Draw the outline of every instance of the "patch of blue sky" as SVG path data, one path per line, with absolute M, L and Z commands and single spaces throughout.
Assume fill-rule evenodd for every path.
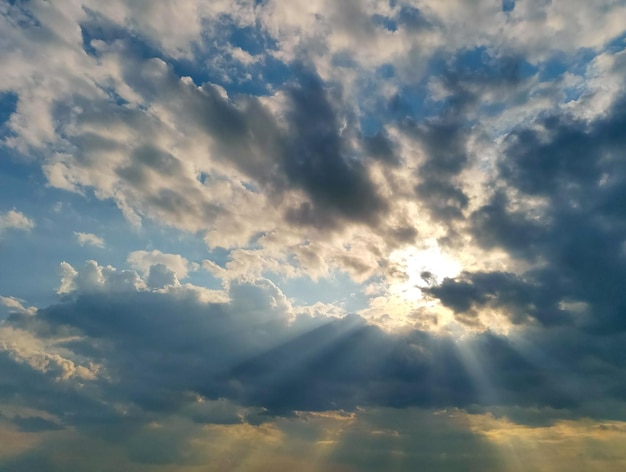
M 378 133 L 385 123 L 395 118 L 394 111 L 390 109 L 390 103 L 381 96 L 378 91 L 383 81 L 393 80 L 395 76 L 395 71 L 393 65 L 389 64 L 385 64 L 376 69 L 373 75 L 364 74 L 361 79 L 357 81 L 362 97 L 359 101 L 360 107 L 359 126 L 362 134 L 366 136 L 372 136 Z
M 459 96 L 455 86 L 463 87 L 465 82 L 492 82 L 495 86 L 527 80 L 539 73 L 540 67 L 532 64 L 520 56 L 510 57 L 499 57 L 492 54 L 490 50 L 484 47 L 464 49 L 453 57 L 443 54 L 435 55 L 428 64 L 427 72 L 418 81 L 399 85 L 397 93 L 389 100 L 379 98 L 374 101 L 370 97 L 381 97 L 377 90 L 383 80 L 394 80 L 395 72 L 391 65 L 382 66 L 372 76 L 363 79 L 360 85 L 363 97 L 361 101 L 368 106 L 362 106 L 360 120 L 361 133 L 370 136 L 375 134 L 380 130 L 384 123 L 401 122 L 408 119 L 417 122 L 439 116 L 458 105 Z M 448 94 L 440 99 L 433 98 L 428 83 L 433 80 L 440 80 L 444 88 L 448 88 Z M 480 107 L 485 112 L 492 115 L 502 112 L 504 105 L 494 104 L 485 104 Z
M 46 186 L 45 178 L 35 164 L 17 164 L 5 155 L 0 157 L 0 211 L 5 212 L 14 208 L 35 222 L 36 226 L 29 232 L 7 231 L 0 242 L 0 285 L 3 296 L 13 296 L 25 299 L 30 303 L 38 305 L 50 303 L 56 299 L 55 291 L 59 284 L 59 264 L 64 260 L 81 266 L 85 259 L 95 258 L 94 248 L 79 246 L 75 240 L 73 231 L 102 233 L 101 229 L 114 227 L 110 218 L 119 217 L 119 210 L 108 213 L 101 208 L 95 211 L 92 202 L 79 195 L 52 188 Z M 88 222 L 92 219 L 98 219 L 98 228 Z M 97 206 L 106 208 L 106 204 L 101 202 Z M 63 206 L 58 206 L 59 201 L 63 201 Z
M 612 40 L 607 44 L 605 48 L 605 52 L 613 54 L 623 51 L 626 47 L 626 31 Z
M 331 59 L 331 66 L 338 68 L 352 68 L 357 67 L 357 63 L 354 58 L 352 53 L 347 50 L 343 50 L 334 54 Z
M 561 77 L 566 73 L 583 76 L 589 64 L 597 55 L 597 51 L 587 48 L 583 48 L 570 55 L 562 53 L 554 55 L 547 60 L 538 65 L 539 69 L 539 78 L 541 82 L 545 82 L 552 81 Z
M 179 76 L 189 76 L 197 86 L 209 81 L 224 88 L 231 97 L 240 94 L 247 95 L 262 96 L 271 94 L 294 77 L 294 72 L 289 66 L 270 55 L 265 55 L 257 62 L 249 64 L 244 64 L 227 52 L 222 50 L 218 63 L 208 64 L 206 60 L 194 58 L 193 60 L 168 60 L 173 67 L 174 72 Z
M 529 78 L 536 74 L 538 70 L 537 66 L 530 63 L 524 58 L 520 56 L 501 57 L 493 55 L 488 48 L 482 46 L 474 48 L 462 50 L 453 58 L 453 69 L 456 70 L 461 77 L 499 81 L 506 80 L 511 81 Z M 439 57 L 439 61 L 449 62 L 449 58 L 443 57 Z
M 16 111 L 18 100 L 18 96 L 15 92 L 6 91 L 0 93 L 0 167 L 2 165 L 1 161 L 8 159 L 9 153 L 14 154 L 15 152 L 9 149 L 2 149 L 3 145 L 3 141 L 7 138 L 15 136 L 15 133 L 9 128 L 8 123 L 12 114 Z
M 228 40 L 233 47 L 238 47 L 252 55 L 260 55 L 269 50 L 278 50 L 278 46 L 274 38 L 261 28 L 248 26 L 242 28 L 238 27 L 232 22 L 226 22 L 225 33 L 228 32 Z
M 99 40 L 109 43 L 122 40 L 135 57 L 144 59 L 159 58 L 170 65 L 176 75 L 190 77 L 197 86 L 208 82 L 222 86 L 230 95 L 245 94 L 258 96 L 269 94 L 293 77 L 292 69 L 270 53 L 278 48 L 274 39 L 259 27 L 238 27 L 229 16 L 221 16 L 215 23 L 207 26 L 206 31 L 211 31 L 212 35 L 204 34 L 201 43 L 191 44 L 192 57 L 171 57 L 146 40 L 98 15 L 92 13 L 87 21 L 81 25 L 83 41 L 83 47 L 88 54 L 98 55 L 90 41 Z M 257 59 L 246 64 L 232 54 L 233 48 L 238 48 Z
M 584 87 L 569 87 L 564 90 L 564 98 L 562 102 L 567 103 L 578 100 L 588 93 Z
M 422 13 L 419 9 L 409 5 L 402 5 L 393 20 L 397 26 L 406 29 L 415 31 L 416 30 L 431 28 L 431 23 Z
M 98 40 L 108 44 L 114 43 L 116 41 L 123 41 L 125 45 L 135 56 L 146 59 L 156 57 L 161 57 L 162 53 L 157 48 L 127 29 L 115 23 L 99 14 L 88 9 L 85 9 L 89 19 L 81 23 L 82 46 L 86 53 L 98 57 L 98 52 L 92 45 L 92 40 Z
M 571 66 L 565 58 L 561 57 L 554 57 L 547 61 L 546 61 L 539 66 L 540 67 L 539 80 L 542 82 L 547 82 L 552 81 L 560 77 L 564 74 L 569 71 Z
M 392 79 L 395 75 L 395 69 L 393 65 L 394 64 L 387 64 L 389 63 L 381 65 L 377 68 L 376 72 L 376 76 L 384 80 Z
M 209 250 L 204 242 L 202 234 L 192 234 L 164 226 L 145 218 L 140 229 L 135 229 L 130 226 L 115 203 L 110 200 L 98 200 L 89 189 L 82 195 L 47 186 L 45 177 L 36 163 L 28 163 L 15 161 L 5 154 L 0 154 L 0 213 L 16 209 L 34 221 L 36 226 L 28 233 L 16 230 L 5 232 L 0 241 L 0 295 L 19 297 L 39 307 L 56 301 L 55 292 L 59 285 L 59 265 L 63 260 L 77 268 L 82 266 L 86 260 L 92 259 L 103 265 L 111 265 L 119 269 L 127 268 L 126 258 L 130 252 L 138 250 L 158 250 L 164 253 L 180 254 L 191 262 L 201 264 L 202 260 L 209 259 L 223 266 L 228 258 L 225 250 Z M 186 281 L 210 288 L 220 288 L 221 282 L 204 270 L 190 273 Z M 106 247 L 81 246 L 76 239 L 74 232 L 92 233 L 104 240 Z
M 382 128 L 384 124 L 383 120 L 379 117 L 375 115 L 370 114 L 366 114 L 361 116 L 359 120 L 359 124 L 361 132 L 364 136 L 375 136 Z
M 381 27 L 389 31 L 393 32 L 397 31 L 398 27 L 398 23 L 392 18 L 382 15 L 376 14 L 371 17 L 372 23 L 377 26 Z
M 8 4 L 10 5 L 11 9 L 10 13 L 13 19 L 19 27 L 33 27 L 37 28 L 41 27 L 41 23 L 36 16 L 32 14 L 28 7 L 28 1 L 20 0 L 9 0 Z
M 372 76 L 364 78 L 359 84 L 362 95 L 361 103 L 363 104 L 359 121 L 361 132 L 366 136 L 372 136 L 378 133 L 385 123 L 399 122 L 408 119 L 419 121 L 438 112 L 439 104 L 429 102 L 428 77 L 424 77 L 417 82 L 399 85 L 397 93 L 389 100 L 377 92 L 383 81 L 393 81 L 397 75 L 392 64 L 382 64 Z
M 9 119 L 16 109 L 18 100 L 18 96 L 16 93 L 9 91 L 0 92 L 0 127 L 6 124 Z
M 180 75 L 187 75 L 198 84 L 208 81 L 222 86 L 230 95 L 243 94 L 259 96 L 270 94 L 287 82 L 293 79 L 294 75 L 293 69 L 272 55 L 272 51 L 277 51 L 278 47 L 274 39 L 260 27 L 254 26 L 238 27 L 229 17 L 222 17 L 217 26 L 217 33 L 209 37 L 203 37 L 204 45 L 197 50 L 194 58 L 190 60 L 173 61 L 174 70 Z M 233 48 L 238 48 L 251 56 L 255 60 L 247 64 L 241 61 L 231 53 Z
M 502 11 L 506 13 L 511 13 L 514 9 L 516 4 L 516 0 L 502 0 Z

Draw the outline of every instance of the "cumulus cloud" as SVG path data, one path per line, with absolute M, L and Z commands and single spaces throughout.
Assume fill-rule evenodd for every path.
M 621 314 L 625 303 L 620 284 L 626 274 L 626 260 L 622 254 L 624 213 L 622 204 L 624 180 L 622 149 L 625 143 L 620 129 L 624 126 L 623 99 L 619 99 L 607 114 L 589 121 L 566 115 L 550 116 L 539 119 L 530 127 L 522 127 L 508 136 L 505 151 L 498 165 L 497 188 L 490 200 L 471 215 L 471 230 L 479 243 L 487 247 L 501 247 L 531 268 L 520 275 L 494 272 L 485 273 L 479 272 L 465 273 L 461 279 L 445 281 L 441 287 L 433 288 L 430 292 L 458 313 L 469 314 L 490 305 L 504 307 L 511 318 L 519 323 L 530 317 L 544 324 L 574 323 L 583 328 L 610 332 L 624 329 Z M 518 207 L 534 200 L 539 203 L 526 210 Z
M 62 262 L 60 267 L 61 277 L 61 282 L 57 292 L 59 294 L 66 294 L 78 291 L 90 292 L 107 291 L 122 291 L 135 290 L 143 287 L 146 285 L 136 272 L 131 270 L 118 270 L 111 266 L 101 266 L 95 261 L 91 260 L 86 262 L 82 268 L 77 271 L 68 262 Z
M 126 260 L 133 268 L 138 270 L 145 274 L 151 273 L 153 267 L 158 266 L 162 272 L 165 268 L 172 272 L 179 279 L 185 279 L 189 271 L 198 269 L 197 264 L 191 263 L 181 256 L 177 254 L 166 254 L 156 250 L 148 251 L 141 250 L 131 252 Z
M 32 219 L 29 218 L 22 213 L 15 210 L 11 210 L 5 213 L 0 213 L 0 237 L 9 230 L 30 231 L 36 226 Z
M 1 5 L 0 141 L 8 201 L 18 209 L 28 193 L 30 207 L 53 194 L 54 214 L 0 213 L 0 239 L 15 231 L 32 231 L 35 219 L 47 238 L 34 241 L 61 263 L 57 302 L 19 290 L 0 298 L 8 317 L 0 322 L 0 405 L 0 436 L 52 438 L 11 462 L 0 462 L 2 470 L 85 470 L 83 457 L 68 461 L 47 451 L 74 441 L 109 451 L 120 469 L 143 470 L 155 465 L 177 469 L 204 465 L 230 439 L 233 454 L 215 469 L 228 470 L 241 451 L 272 451 L 285 470 L 301 469 L 293 457 L 331 458 L 335 468 L 460 470 L 471 455 L 473 470 L 515 470 L 515 464 L 495 461 L 487 451 L 508 441 L 542 441 L 533 428 L 580 448 L 580 418 L 590 418 L 589 441 L 599 439 L 602 421 L 618 432 L 626 419 L 624 358 L 626 254 L 625 10 L 622 2 L 450 0 L 344 1 L 97 1 L 47 2 L 32 0 Z M 74 231 L 72 245 L 54 233 L 71 215 L 73 228 L 89 227 L 109 210 L 120 213 L 116 238 L 103 231 L 111 261 L 76 263 L 76 244 L 104 248 L 103 237 Z M 458 440 L 454 457 L 407 424 L 404 414 Z M 24 242 L 17 242 L 11 277 L 24 277 L 36 264 L 22 264 Z M 13 181 L 30 185 L 29 192 L 12 192 Z M 417 456 L 407 453 L 410 443 L 421 446 Z M 603 461 L 586 466 L 609 470 Z
M 295 411 L 355 410 L 360 406 L 443 408 L 541 407 L 567 411 L 572 415 L 596 415 L 600 418 L 622 419 L 622 411 L 603 408 L 603 401 L 622 398 L 613 387 L 624 379 L 618 336 L 611 339 L 613 349 L 597 359 L 607 367 L 598 371 L 584 359 L 607 341 L 564 326 L 556 338 L 549 332 L 527 330 L 511 337 L 486 333 L 473 335 L 464 340 L 417 331 L 390 334 L 354 315 L 338 318 L 298 311 L 272 282 L 261 279 L 254 282 L 231 283 L 227 301 L 205 301 L 187 291 L 150 289 L 134 274 L 89 262 L 81 271 L 73 271 L 72 290 L 61 303 L 39 310 L 36 315 L 15 312 L 2 327 L 4 352 L 17 362 L 24 362 L 37 372 L 69 381 L 75 377 L 94 384 L 84 392 L 89 403 L 102 395 L 120 405 L 134 406 L 139 417 L 179 412 L 195 401 L 190 393 L 214 400 L 223 398 L 249 408 L 260 408 L 272 415 L 285 415 Z M 63 410 L 65 401 L 58 405 L 51 403 L 49 412 L 73 423 L 91 422 L 89 414 Z M 576 392 L 569 391 L 565 385 L 576 385 Z M 591 376 L 598 382 L 579 382 Z M 550 364 L 541 363 L 541 358 L 552 359 Z M 101 413 L 113 415 L 107 406 Z M 165 357 L 154 354 L 168 351 Z
M 74 232 L 74 236 L 81 246 L 90 245 L 96 247 L 103 248 L 105 244 L 103 238 L 99 237 L 92 233 L 78 232 Z
M 127 283 L 123 291 L 113 283 L 123 272 L 91 262 L 73 276 L 73 289 L 62 301 L 32 313 L 14 312 L 0 327 L 0 396 L 8 424 L 21 432 L 53 434 L 47 442 L 16 457 L 0 458 L 3 469 L 20 470 L 38 464 L 48 470 L 79 466 L 84 460 L 75 454 L 57 459 L 71 444 L 91 444 L 89 451 L 109 450 L 103 463 L 110 463 L 112 453 L 131 470 L 169 465 L 180 470 L 217 460 L 239 463 L 259 440 L 274 463 L 286 454 L 306 458 L 313 448 L 332 452 L 321 464 L 353 466 L 361 470 L 379 470 L 387 461 L 378 448 L 406 451 L 408 463 L 416 466 L 431 463 L 447 471 L 453 462 L 479 471 L 504 459 L 492 451 L 501 435 L 520 439 L 541 427 L 544 440 L 585 437 L 610 451 L 613 443 L 600 434 L 604 427 L 623 428 L 626 412 L 623 407 L 624 335 L 597 337 L 566 326 L 555 332 L 529 328 L 508 337 L 485 332 L 461 339 L 418 331 L 388 333 L 353 315 L 337 318 L 294 308 L 277 286 L 265 279 L 231 284 L 227 301 L 203 300 L 187 292 Z M 459 442 L 449 460 L 439 463 L 442 451 L 450 451 L 450 437 Z M 206 456 L 206 447 L 219 439 L 224 446 Z M 457 451 L 483 451 L 469 459 Z M 415 443 L 427 442 L 422 452 L 415 454 Z M 19 385 L 20 401 L 15 403 L 12 391 Z M 24 404 L 38 408 L 24 412 L 18 408 Z M 58 451 L 53 462 L 47 447 Z M 260 457 L 249 458 L 255 468 Z

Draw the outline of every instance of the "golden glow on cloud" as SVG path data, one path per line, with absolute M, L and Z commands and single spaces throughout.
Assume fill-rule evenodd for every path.
M 277 419 L 265 424 L 197 425 L 173 417 L 158 425 L 152 424 L 134 432 L 124 444 L 114 445 L 96 438 L 90 438 L 72 431 L 28 433 L 5 427 L 0 428 L 0 466 L 8 460 L 44 447 L 63 451 L 54 455 L 50 463 L 55 471 L 69 464 L 80 464 L 90 471 L 95 463 L 114 464 L 121 469 L 135 472 L 290 471 L 295 470 L 307 472 L 325 471 L 340 472 L 358 471 L 365 457 L 374 464 L 384 464 L 385 470 L 414 470 L 409 468 L 416 458 L 427 459 L 437 471 L 454 470 L 457 462 L 451 462 L 454 451 L 450 448 L 461 446 L 459 440 L 467 443 L 459 453 L 464 454 L 468 471 L 505 472 L 534 471 L 545 472 L 622 471 L 626 465 L 626 422 L 583 419 L 558 421 L 549 425 L 530 426 L 517 424 L 505 417 L 496 417 L 491 414 L 471 414 L 459 409 L 438 410 L 373 408 L 352 413 L 337 411 L 313 412 L 297 412 L 295 417 Z M 146 451 L 170 446 L 180 456 L 178 464 L 137 462 L 137 450 Z
M 495 448 L 502 461 L 506 471 L 590 471 L 604 471 L 609 472 L 626 470 L 626 422 L 614 421 L 600 421 L 588 419 L 558 421 L 552 425 L 535 427 L 516 424 L 505 418 L 496 418 L 490 414 L 485 415 L 465 415 L 471 430 L 487 439 Z
M 408 327 L 415 327 L 429 331 L 440 331 L 451 323 L 455 324 L 451 313 L 437 302 L 425 297 L 422 290 L 430 285 L 440 283 L 446 278 L 452 278 L 461 273 L 462 263 L 441 248 L 433 237 L 426 240 L 419 246 L 410 246 L 395 250 L 389 255 L 389 274 L 385 284 L 369 286 L 369 293 L 372 297 L 368 308 L 359 313 L 369 321 L 386 329 L 402 329 Z

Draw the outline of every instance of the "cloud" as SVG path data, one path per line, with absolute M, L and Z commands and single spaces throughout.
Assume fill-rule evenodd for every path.
M 32 219 L 29 218 L 22 213 L 15 210 L 11 210 L 5 213 L 0 214 L 0 237 L 9 230 L 31 231 L 35 226 L 35 224 Z
M 197 264 L 191 263 L 181 256 L 177 254 L 166 254 L 156 250 L 148 251 L 141 250 L 130 252 L 127 261 L 131 267 L 140 271 L 145 274 L 150 273 L 155 265 L 164 268 L 173 272 L 178 279 L 186 279 L 189 271 L 197 270 Z M 164 269 L 158 269 L 162 271 Z
M 35 307 L 24 307 L 24 300 L 20 300 L 14 297 L 10 297 L 0 296 L 0 303 L 9 309 L 9 310 L 24 314 L 35 314 L 37 310 Z
M 611 350 L 598 350 L 608 339 L 579 332 L 571 326 L 562 326 L 558 332 L 527 328 L 510 337 L 484 332 L 463 340 L 414 330 L 390 334 L 354 315 L 338 318 L 299 312 L 273 283 L 263 280 L 230 284 L 227 301 L 204 301 L 190 291 L 150 289 L 136 276 L 91 262 L 72 279 L 73 291 L 61 302 L 38 311 L 36 315 L 15 313 L 2 325 L 4 361 L 11 371 L 18 369 L 16 379 L 43 376 L 47 382 L 63 382 L 86 406 L 101 398 L 134 410 L 138 421 L 156 420 L 162 414 L 179 414 L 195 402 L 194 394 L 212 400 L 225 399 L 246 408 L 261 408 L 271 417 L 291 414 L 295 411 L 356 410 L 361 406 L 441 408 L 502 408 L 541 406 L 577 416 L 622 419 L 624 412 L 608 407 L 622 398 L 618 387 L 626 375 L 619 360 L 623 350 L 620 335 L 610 338 Z M 114 426 L 123 418 L 108 406 L 91 407 L 91 412 L 68 407 L 64 393 L 58 399 L 51 398 L 47 407 L 48 413 L 80 427 L 94 427 L 93 416 Z M 600 370 L 586 361 L 592 353 L 604 367 Z M 77 382 L 89 384 L 89 388 L 78 387 Z
M 86 262 L 82 268 L 77 271 L 68 262 L 62 262 L 60 266 L 61 278 L 61 283 L 57 293 L 60 294 L 66 294 L 78 291 L 89 292 L 108 291 L 122 291 L 135 290 L 146 285 L 135 271 L 127 270 L 118 270 L 111 266 L 99 266 L 96 261 L 91 260 Z
M 625 124 L 623 98 L 615 102 L 608 114 L 587 121 L 576 117 L 564 115 L 541 117 L 530 127 L 520 127 L 507 137 L 504 154 L 499 162 L 496 189 L 489 202 L 475 211 L 470 217 L 472 233 L 483 247 L 500 247 L 530 268 L 520 275 L 476 272 L 464 274 L 463 279 L 445 281 L 441 287 L 433 288 L 430 292 L 459 313 L 468 313 L 471 309 L 497 305 L 505 306 L 510 317 L 518 322 L 528 315 L 545 324 L 568 322 L 577 324 L 580 328 L 610 332 L 624 329 L 621 313 L 626 302 L 618 283 L 626 274 L 626 260 L 623 255 L 623 224 L 625 219 L 622 190 L 626 177 L 623 171 L 623 157 L 619 150 L 626 144 L 620 130 Z
M 90 233 L 78 232 L 74 232 L 75 237 L 81 246 L 90 245 L 96 247 L 103 248 L 105 244 L 103 238 L 97 236 L 97 235 Z
M 292 108 L 286 117 L 293 126 L 289 133 L 292 142 L 288 144 L 284 165 L 288 179 L 305 190 L 311 198 L 313 203 L 304 203 L 300 207 L 287 210 L 288 221 L 298 224 L 307 224 L 322 227 L 330 224 L 324 220 L 336 213 L 343 218 L 375 224 L 379 213 L 385 210 L 386 206 L 369 179 L 365 168 L 357 160 L 350 160 L 344 155 L 348 150 L 340 131 L 341 127 L 336 112 L 331 106 L 329 93 L 325 92 L 319 78 L 305 72 L 301 85 L 289 91 Z M 335 101 L 341 97 L 334 96 Z
M 44 228 L 6 254 L 3 277 L 26 278 L 25 288 L 0 298 L 6 316 L 0 323 L 0 443 L 39 441 L 34 450 L 0 462 L 2 470 L 84 470 L 99 461 L 80 455 L 64 458 L 63 451 L 94 450 L 105 468 L 183 470 L 215 463 L 215 470 L 248 469 L 264 461 L 277 470 L 353 469 L 514 470 L 517 465 L 494 453 L 506 444 L 525 456 L 550 442 L 584 451 L 594 459 L 580 464 L 558 455 L 567 467 L 610 468 L 604 455 L 623 461 L 608 430 L 621 432 L 625 418 L 626 203 L 624 83 L 626 6 L 614 1 L 362 1 L 296 0 L 285 2 L 75 0 L 71 2 L 11 2 L 1 6 L 0 94 L 11 97 L 0 112 L 1 165 L 11 207 L 32 208 L 46 199 L 60 204 L 30 218 L 14 209 L 0 214 L 0 239 L 13 230 Z M 112 208 L 124 217 L 105 235 L 110 261 L 76 263 L 76 244 L 105 247 L 102 236 L 75 231 L 72 241 L 61 240 L 59 227 L 71 207 L 74 228 L 91 227 Z M 58 299 L 53 302 L 32 285 L 31 244 L 49 248 L 45 260 L 61 261 Z M 529 460 L 537 469 L 555 467 L 535 457 Z
M 12 419 L 12 422 L 18 427 L 20 431 L 27 432 L 53 431 L 61 429 L 63 427 L 54 422 L 43 418 L 34 416 L 30 417 L 23 417 L 18 415 Z

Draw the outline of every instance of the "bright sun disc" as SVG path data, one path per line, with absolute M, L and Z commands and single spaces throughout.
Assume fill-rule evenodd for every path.
M 405 280 L 394 283 L 390 286 L 391 292 L 407 300 L 416 301 L 422 299 L 422 292 L 420 287 L 441 283 L 444 279 L 456 277 L 462 271 L 462 266 L 460 262 L 442 251 L 435 240 L 427 240 L 424 248 L 411 247 L 395 251 L 391 254 L 390 259 L 405 275 Z

